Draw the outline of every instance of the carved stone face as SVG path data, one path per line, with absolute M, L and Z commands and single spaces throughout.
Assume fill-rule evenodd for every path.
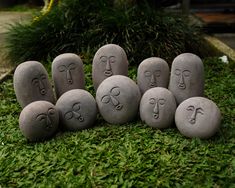
M 176 57 L 173 62 L 171 72 L 170 82 L 169 86 L 169 90 L 171 90 L 175 96 L 178 104 L 182 102 L 184 100 L 191 97 L 198 96 L 203 96 L 204 90 L 204 69 L 203 64 L 200 58 L 197 56 L 193 54 L 189 53 L 185 53 Z
M 140 92 L 138 86 L 129 78 L 125 76 L 120 75 L 116 75 L 108 78 L 103 81 L 98 88 L 96 94 L 96 99 L 99 110 L 100 113 L 107 122 L 115 124 L 122 124 L 131 121 L 137 115 L 140 98 Z
M 139 87 L 142 94 L 149 89 L 155 87 L 163 87 L 167 88 L 169 80 L 169 67 L 166 61 L 160 58 L 156 57 L 151 57 L 142 61 L 138 68 L 137 78 L 137 82 Z
M 75 89 L 67 92 L 62 95 L 58 100 L 56 104 L 56 108 L 57 108 L 60 114 L 60 118 L 61 122 L 62 125 L 65 130 L 74 131 L 85 129 L 92 127 L 96 119 L 97 113 L 96 101 L 95 100 L 91 94 L 84 90 L 80 89 Z
M 208 99 L 201 97 L 192 97 L 182 102 L 177 109 L 175 117 L 176 125 L 180 132 L 184 135 L 188 137 L 208 138 L 214 135 L 217 130 L 218 130 L 220 123 L 221 116 L 220 112 L 218 108 L 214 102 Z
M 41 141 L 49 138 L 54 135 L 58 128 L 59 119 L 59 115 L 57 110 L 56 110 L 54 105 L 46 101 L 38 101 L 31 103 L 25 107 L 22 111 L 20 115 L 19 122 L 20 128 L 23 134 L 28 140 L 33 141 Z
M 92 76 L 94 88 L 97 89 L 100 83 L 105 79 L 113 75 L 123 75 L 127 76 L 128 72 L 128 62 L 127 57 L 125 52 L 120 46 L 113 44 L 107 44 L 99 49 L 96 53 L 93 59 L 92 72 Z
M 160 87 L 156 87 L 150 89 L 146 91 L 142 97 L 140 104 L 140 116 L 142 120 L 143 121 L 148 125 L 155 128 L 166 128 L 171 126 L 174 120 L 174 116 L 176 108 L 176 104 L 175 99 L 172 93 L 168 90 L 164 88 Z
M 34 61 L 30 61 L 20 64 L 16 69 L 14 75 L 14 88 L 17 98 L 18 102 L 20 103 L 21 107 L 24 107 L 30 103 L 36 101 L 41 100 L 45 100 L 54 103 L 54 99 L 52 87 L 49 80 L 48 75 L 45 69 L 42 65 L 41 63 Z
M 70 90 L 75 89 L 84 89 L 85 87 L 85 80 L 83 68 L 83 64 L 81 58 L 75 54 L 70 53 L 66 53 L 58 56 L 53 60 L 52 67 L 52 75 L 55 85 L 55 89 L 57 97 L 58 98 L 64 93 Z

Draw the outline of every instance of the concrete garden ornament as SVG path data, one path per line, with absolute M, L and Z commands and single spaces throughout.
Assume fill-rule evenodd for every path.
M 47 71 L 45 69 L 42 64 L 36 61 L 28 61 L 18 65 L 15 71 L 13 80 L 14 84 L 14 88 L 17 99 L 22 108 L 34 101 L 43 100 L 53 103 L 55 102 L 52 87 L 49 80 Z
M 166 88 L 168 87 L 169 79 L 169 67 L 166 61 L 160 58 L 156 57 L 151 57 L 142 61 L 138 68 L 137 77 L 137 82 L 139 87 L 142 94 L 149 89 L 155 87 L 162 87 Z
M 166 128 L 170 127 L 173 123 L 174 121 L 174 117 L 176 109 L 176 102 L 174 97 L 172 93 L 167 89 L 160 87 L 156 87 L 150 89 L 146 91 L 142 97 L 140 104 L 140 114 L 141 120 L 151 127 L 162 129 L 162 128 Z
M 197 56 L 193 54 L 189 53 L 183 53 L 185 54 L 181 54 L 174 59 L 172 66 L 170 81 L 169 85 L 169 89 L 174 95 L 178 104 L 179 104 L 186 99 L 191 97 L 198 96 L 203 96 L 204 92 L 204 69 L 203 64 L 200 58 Z
M 64 92 L 74 89 L 84 89 L 85 87 L 85 81 L 83 68 L 83 64 L 81 58 L 75 54 L 71 53 L 66 53 L 58 56 L 53 60 L 52 67 L 52 76 L 54 81 L 55 87 L 55 91 L 58 99 Z
M 54 105 L 49 102 L 45 101 L 37 101 L 31 103 L 24 108 L 21 113 L 19 119 L 19 126 L 21 131 L 26 138 L 31 141 L 40 141 L 48 139 L 52 137 L 56 132 L 58 128 L 59 120 L 59 114 Z
M 128 62 L 127 57 L 125 52 L 120 46 L 113 44 L 109 44 L 102 46 L 96 53 L 93 59 L 92 71 L 92 75 L 93 85 L 96 91 L 101 82 L 105 79 L 113 75 L 122 75 L 127 76 L 128 74 Z
M 175 118 L 176 125 L 180 132 L 187 137 L 194 138 L 192 137 L 204 138 L 208 138 L 214 135 L 219 128 L 221 119 L 221 114 L 219 109 L 216 104 L 212 101 L 208 99 L 201 97 L 192 97 L 182 102 L 178 107 L 176 111 Z
M 74 131 L 80 130 L 92 127 L 94 124 L 96 119 L 97 113 L 96 101 L 90 93 L 84 90 L 80 89 L 75 89 L 67 92 L 62 95 L 58 100 L 56 104 L 56 108 L 58 109 L 60 116 L 60 120 L 62 125 L 65 130 Z
M 115 124 L 123 124 L 128 122 L 134 119 L 136 116 L 138 112 L 139 103 L 141 96 L 139 89 L 135 82 L 129 78 L 125 76 L 120 75 L 116 75 L 108 78 L 103 81 L 99 86 L 96 93 L 96 99 L 99 110 L 100 113 L 107 122 Z

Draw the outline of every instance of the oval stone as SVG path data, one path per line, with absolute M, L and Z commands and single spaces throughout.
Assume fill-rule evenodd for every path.
M 58 99 L 63 93 L 64 93 L 70 90 L 75 89 L 84 89 L 85 87 L 85 80 L 83 67 L 83 63 L 81 59 L 78 55 L 71 53 L 66 53 L 58 56 L 53 60 L 52 65 L 52 75 L 54 83 L 56 95 Z
M 52 103 L 45 101 L 37 101 L 31 103 L 24 108 L 21 113 L 19 119 L 19 126 L 21 131 L 26 138 L 30 141 L 42 141 L 51 138 L 56 132 L 58 128 L 59 120 L 59 114 L 55 107 Z
M 173 95 L 168 89 L 160 87 L 156 87 L 150 89 L 145 92 L 141 99 L 140 106 L 140 114 L 141 120 L 151 127 L 162 129 L 163 128 L 167 128 L 171 126 L 173 124 L 175 115 L 176 107 L 177 107 L 175 99 Z
M 176 111 L 175 118 L 176 125 L 178 129 L 184 136 L 192 138 L 195 137 L 205 139 L 210 137 L 214 135 L 219 128 L 221 120 L 221 114 L 219 109 L 216 104 L 212 101 L 206 98 L 200 97 L 192 97 L 182 102 L 178 107 Z
M 152 58 L 148 58 L 141 62 L 138 68 L 137 77 L 137 82 L 139 87 L 142 94 L 146 91 L 151 88 L 158 87 L 162 87 L 167 88 L 169 83 L 169 67 L 166 61 L 158 57 L 150 57 Z
M 179 55 L 173 60 L 171 71 L 171 74 L 169 86 L 169 90 L 173 93 L 176 99 L 177 104 L 179 104 L 186 99 L 191 97 L 202 96 L 203 96 L 204 92 L 204 67 L 202 61 L 199 57 L 194 54 L 188 53 L 184 53 Z
M 119 46 L 115 44 L 109 44 L 102 46 L 96 53 L 93 59 L 92 70 L 92 79 L 94 88 L 96 91 L 98 87 L 101 82 L 105 79 L 113 75 L 122 75 L 127 76 L 128 74 L 128 63 L 127 56 L 124 50 Z
M 94 125 L 97 115 L 97 109 L 96 102 L 93 96 L 88 92 L 84 90 L 80 89 L 75 89 L 67 92 L 62 95 L 58 100 L 56 104 L 56 107 L 59 112 L 60 116 L 60 120 L 62 125 L 65 130 L 74 131 L 85 129 L 92 127 Z
M 134 119 L 138 113 L 138 109 L 141 96 L 139 89 L 136 83 L 128 77 L 120 75 L 116 75 L 108 78 L 103 81 L 99 86 L 96 93 L 96 99 L 99 110 L 99 111 L 102 116 L 108 123 L 117 124 L 123 124 L 128 122 Z
M 14 88 L 17 99 L 22 108 L 24 108 L 24 107 L 32 102 L 42 100 L 48 101 L 52 103 L 56 102 L 55 101 L 52 87 L 48 77 L 48 74 L 46 70 L 41 63 L 40 63 L 36 61 L 29 61 L 19 64 L 15 71 L 13 79 L 14 84 Z

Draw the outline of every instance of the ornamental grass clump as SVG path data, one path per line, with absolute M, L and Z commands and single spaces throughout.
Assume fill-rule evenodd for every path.
M 153 56 L 158 56 L 165 59 L 169 62 L 177 55 L 183 52 L 187 52 L 198 53 L 199 46 L 201 42 L 199 29 L 195 25 L 190 25 L 187 18 L 182 16 L 178 13 L 177 15 L 158 9 L 152 8 L 146 4 L 137 4 L 130 6 L 115 6 L 112 1 L 104 0 L 99 0 L 95 1 L 89 0 L 62 0 L 47 13 L 38 17 L 27 24 L 20 24 L 12 25 L 7 35 L 7 40 L 8 56 L 12 63 L 17 64 L 27 60 L 36 60 L 41 61 L 51 59 L 62 53 L 68 52 L 75 53 L 82 55 L 88 52 L 93 54 L 97 51 L 99 47 L 108 43 L 114 43 L 120 45 L 127 53 L 130 64 L 139 64 L 143 59 Z

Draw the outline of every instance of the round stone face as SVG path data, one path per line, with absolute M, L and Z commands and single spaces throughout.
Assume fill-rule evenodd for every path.
M 96 102 L 93 96 L 88 92 L 84 90 L 80 89 L 75 89 L 67 92 L 62 95 L 58 100 L 56 104 L 56 107 L 59 112 L 60 116 L 60 120 L 62 125 L 65 130 L 74 131 L 80 130 L 92 127 L 94 124 L 96 119 L 97 113 L 97 109 Z
M 31 141 L 42 141 L 52 137 L 56 132 L 58 128 L 59 118 L 59 114 L 55 107 L 52 103 L 45 101 L 37 101 L 31 103 L 24 108 L 21 113 L 19 119 L 19 126 L 21 131 L 26 138 Z
M 42 64 L 36 61 L 28 61 L 18 65 L 15 71 L 13 80 L 14 84 L 14 88 L 17 99 L 22 108 L 31 103 L 32 102 L 42 100 L 48 101 L 52 103 L 56 102 L 55 101 L 53 93 L 52 87 L 49 80 L 47 71 L 45 69 Z
M 142 61 L 138 68 L 137 77 L 137 82 L 139 87 L 142 94 L 146 91 L 151 88 L 158 87 L 162 87 L 166 88 L 168 87 L 169 77 L 169 67 L 166 61 L 160 58 L 156 57 L 151 57 Z
M 58 98 L 64 93 L 70 90 L 75 89 L 84 89 L 85 87 L 85 80 L 84 76 L 83 63 L 80 57 L 75 54 L 71 53 L 66 53 L 58 56 L 53 60 L 52 67 L 52 76 L 54 81 L 55 89 L 57 97 Z
M 122 75 L 127 76 L 128 74 L 128 62 L 126 54 L 124 50 L 119 46 L 115 44 L 108 44 L 103 46 L 96 52 L 96 53 L 93 59 L 92 71 L 92 75 L 93 85 L 95 89 L 96 90 L 101 82 L 105 79 L 111 76 L 116 75 Z
M 141 120 L 151 127 L 162 129 L 162 128 L 166 128 L 170 127 L 173 123 L 174 121 L 174 117 L 176 109 L 176 102 L 174 97 L 172 93 L 167 89 L 160 87 L 156 87 L 150 89 L 145 92 L 141 99 L 140 106 L 140 114 Z
M 208 138 L 214 135 L 218 129 L 220 125 L 221 118 L 221 114 L 219 109 L 216 104 L 212 101 L 206 98 L 200 97 L 193 97 L 186 100 L 179 105 L 176 111 L 175 118 L 176 125 L 178 129 L 184 136 L 192 138 L 194 137 L 201 138 Z
M 108 78 L 103 81 L 98 88 L 96 94 L 96 99 L 99 110 L 100 113 L 107 122 L 114 124 L 123 124 L 128 122 L 134 119 L 136 116 L 138 112 L 139 103 L 141 96 L 139 89 L 135 82 L 129 78 L 125 76 L 120 75 L 116 75 Z
M 203 64 L 200 58 L 197 56 L 193 54 L 189 53 L 183 53 L 185 54 L 181 54 L 175 58 L 172 64 L 171 74 L 169 86 L 169 90 L 173 93 L 176 98 L 176 102 L 179 104 L 186 99 L 191 97 L 202 96 L 203 96 L 204 90 L 204 69 Z

